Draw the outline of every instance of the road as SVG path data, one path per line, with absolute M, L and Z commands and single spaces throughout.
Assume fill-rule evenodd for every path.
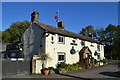
M 29 75 L 19 75 L 15 76 L 17 75 L 11 76 L 7 76 L 3 78 L 28 78 L 31 80 L 33 80 L 35 78 L 37 78 L 39 80 L 41 77 L 41 79 L 44 78 L 48 78 L 54 80 L 56 78 L 67 79 L 65 78 L 69 79 L 67 78 L 71 79 L 70 78 L 74 80 L 76 79 L 80 80 L 78 79 L 85 79 L 89 80 L 97 78 L 102 79 L 102 78 L 106 78 L 115 79 L 113 80 L 118 79 L 116 80 L 120 79 L 120 66 L 116 65 L 118 64 L 111 65 L 113 64 L 109 65 L 106 65 L 104 66 L 91 69 L 82 71 L 78 71 L 72 72 L 61 74 L 54 74 L 46 76 L 45 75 L 35 76 L 34 77 Z M 30 79 L 31 77 L 32 79 Z M 26 80 L 28 80 L 26 79 L 24 79 Z

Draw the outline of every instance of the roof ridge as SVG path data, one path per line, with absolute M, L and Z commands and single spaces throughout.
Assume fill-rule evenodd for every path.
M 40 22 L 36 23 L 38 26 L 44 29 L 49 32 L 53 33 L 62 34 L 60 35 L 70 36 L 75 38 L 79 38 L 87 41 L 98 43 L 97 41 L 87 36 L 76 33 L 75 33 L 71 31 L 67 31 L 69 30 L 59 28 L 55 26 L 50 25 Z

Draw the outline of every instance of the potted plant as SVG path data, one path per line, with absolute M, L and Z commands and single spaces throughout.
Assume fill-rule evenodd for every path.
M 48 68 L 44 68 L 43 67 L 42 72 L 44 75 L 48 75 L 50 71 Z
M 45 75 L 48 75 L 49 73 L 49 69 L 45 67 L 45 64 L 48 59 L 49 59 L 51 58 L 47 55 L 49 54 L 43 53 L 42 52 L 39 56 L 38 60 L 41 60 L 42 62 L 42 68 L 41 72 Z

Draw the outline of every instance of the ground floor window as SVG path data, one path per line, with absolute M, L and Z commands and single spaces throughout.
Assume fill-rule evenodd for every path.
M 58 62 L 65 62 L 65 53 L 61 52 L 59 52 L 58 55 Z

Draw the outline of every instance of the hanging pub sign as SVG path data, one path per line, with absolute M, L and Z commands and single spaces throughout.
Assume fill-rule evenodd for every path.
M 76 51 L 73 46 L 72 49 L 70 51 L 71 54 L 75 54 L 76 52 Z

